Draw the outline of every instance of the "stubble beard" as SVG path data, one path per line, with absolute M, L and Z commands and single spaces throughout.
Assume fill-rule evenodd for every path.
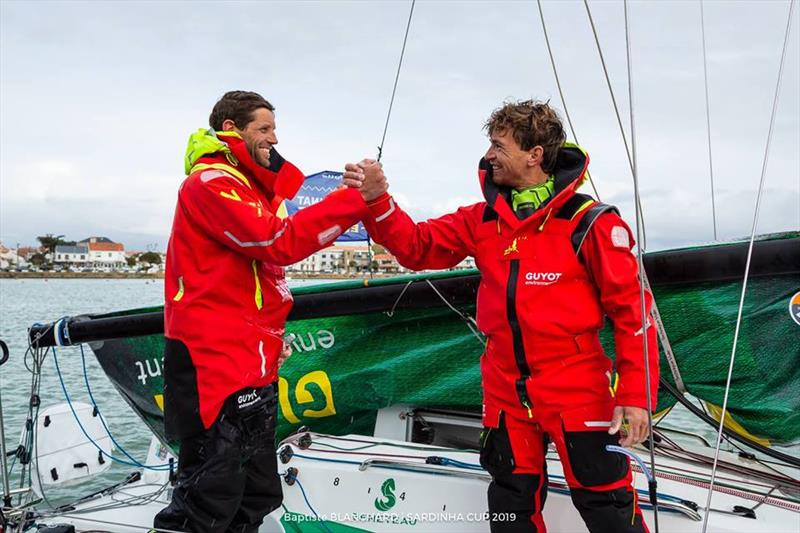
M 248 145 L 248 150 L 254 162 L 258 165 L 264 168 L 270 168 L 270 159 L 269 155 L 271 152 L 271 148 L 265 159 L 262 157 L 258 148 L 255 144 Z

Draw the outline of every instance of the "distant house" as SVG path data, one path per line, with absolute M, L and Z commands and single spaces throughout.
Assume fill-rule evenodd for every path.
M 116 243 L 106 237 L 90 237 L 79 242 L 78 245 L 86 246 L 88 249 L 88 259 L 92 266 L 96 268 L 119 268 L 127 265 L 126 257 L 123 243 Z
M 288 272 L 309 272 L 326 273 L 349 274 L 369 270 L 369 253 L 366 245 L 359 246 L 343 245 L 333 245 L 311 255 L 296 263 L 287 267 Z
M 329 273 L 338 272 L 342 269 L 344 252 L 336 247 L 332 246 L 319 251 L 291 266 L 287 270 L 298 272 L 322 272 Z
M 401 266 L 393 255 L 386 253 L 382 254 L 377 254 L 372 258 L 377 264 L 378 271 L 381 271 L 387 273 L 399 273 L 407 270 Z
M 79 244 L 77 245 L 57 245 L 55 250 L 53 263 L 65 266 L 84 267 L 90 266 L 89 251 L 88 246 Z
M 4 270 L 16 268 L 17 269 L 28 268 L 29 264 L 28 259 L 39 249 L 31 247 L 18 247 L 14 249 L 6 247 L 0 242 L 0 269 Z

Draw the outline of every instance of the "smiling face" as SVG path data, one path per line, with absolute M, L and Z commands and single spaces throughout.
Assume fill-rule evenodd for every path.
M 496 129 L 490 133 L 490 146 L 484 157 L 492 165 L 494 182 L 499 185 L 517 189 L 529 187 L 546 181 L 549 176 L 541 170 L 542 146 L 536 146 L 529 150 L 522 150 L 509 129 Z
M 251 156 L 256 163 L 263 167 L 268 168 L 270 163 L 270 152 L 273 146 L 278 143 L 277 137 L 275 131 L 276 127 L 274 114 L 271 110 L 264 108 L 258 108 L 251 113 L 252 119 L 242 130 L 230 119 L 223 122 L 223 129 L 236 131 L 244 140 Z
M 550 107 L 548 103 L 531 100 L 508 102 L 494 110 L 484 125 L 491 142 L 485 158 L 493 167 L 494 182 L 499 185 L 517 189 L 523 189 L 545 182 L 555 169 L 559 151 L 566 139 L 562 124 L 555 110 Z

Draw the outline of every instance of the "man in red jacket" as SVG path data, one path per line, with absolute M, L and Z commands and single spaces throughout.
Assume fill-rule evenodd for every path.
M 631 231 L 614 208 L 575 191 L 586 178 L 588 156 L 576 146 L 567 144 L 559 117 L 546 103 L 525 101 L 506 104 L 493 113 L 486 124 L 491 143 L 478 169 L 485 201 L 458 209 L 455 213 L 415 224 L 387 193 L 368 203 L 371 216 L 364 220 L 373 238 L 394 253 L 401 264 L 411 269 L 450 268 L 472 255 L 482 276 L 478 294 L 477 321 L 488 342 L 481 363 L 484 398 L 481 462 L 493 477 L 488 493 L 490 515 L 516 519 L 491 522 L 492 532 L 544 532 L 542 511 L 547 491 L 546 448 L 554 441 L 575 506 L 591 532 L 638 532 L 647 531 L 632 487 L 629 461 L 625 456 L 605 450 L 608 444 L 635 445 L 648 435 L 647 405 L 655 406 L 658 377 L 658 353 L 654 329 L 642 326 L 639 281 Z M 379 166 L 347 164 L 344 183 L 364 191 L 376 192 L 385 179 Z M 616 373 L 598 340 L 605 315 L 613 321 L 616 347 Z M 651 396 L 646 395 L 643 329 L 648 343 Z M 617 436 L 624 419 L 630 424 L 625 437 Z M 651 294 L 645 294 L 649 313 Z
M 333 192 L 320 202 L 286 218 L 282 201 L 295 195 L 305 176 L 277 153 L 274 107 L 256 92 L 234 91 L 226 93 L 212 109 L 209 130 L 201 129 L 191 135 L 185 161 L 186 180 L 181 184 L 167 255 L 165 283 L 165 420 L 167 437 L 180 443 L 178 477 L 170 505 L 155 516 L 155 529 L 201 532 L 256 532 L 265 515 L 278 507 L 283 499 L 275 457 L 274 436 L 277 411 L 277 373 L 280 360 L 285 355 L 284 326 L 293 301 L 282 269 L 325 247 L 366 214 L 365 198 L 358 190 L 343 188 Z

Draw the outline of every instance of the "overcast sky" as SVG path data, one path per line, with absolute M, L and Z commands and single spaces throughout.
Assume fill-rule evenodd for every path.
M 75 240 L 98 234 L 124 243 L 127 249 L 166 248 L 178 186 L 184 177 L 182 160 L 189 133 L 206 125 L 210 108 L 227 89 L 259 91 L 277 106 L 278 150 L 307 174 L 341 169 L 345 163 L 374 155 L 381 136 L 411 1 L 297 2 L 22 2 L 0 1 L 0 239 L 5 245 L 33 244 L 37 235 L 54 232 Z M 505 99 L 548 98 L 562 111 L 535 2 L 417 2 L 383 158 L 392 193 L 418 221 L 481 199 L 475 169 L 488 144 L 481 127 L 489 113 Z M 649 250 L 713 240 L 704 92 L 700 8 L 698 1 L 631 2 L 630 6 L 636 144 Z M 717 0 L 704 3 L 717 220 L 720 239 L 749 235 L 790 2 Z M 633 222 L 632 178 L 583 2 L 552 1 L 542 4 L 567 104 L 580 141 L 592 158 L 591 170 L 602 200 L 620 206 L 624 217 Z M 758 231 L 762 233 L 800 229 L 800 114 L 798 8 L 794 13 Z M 589 2 L 626 128 L 630 126 L 622 1 Z

